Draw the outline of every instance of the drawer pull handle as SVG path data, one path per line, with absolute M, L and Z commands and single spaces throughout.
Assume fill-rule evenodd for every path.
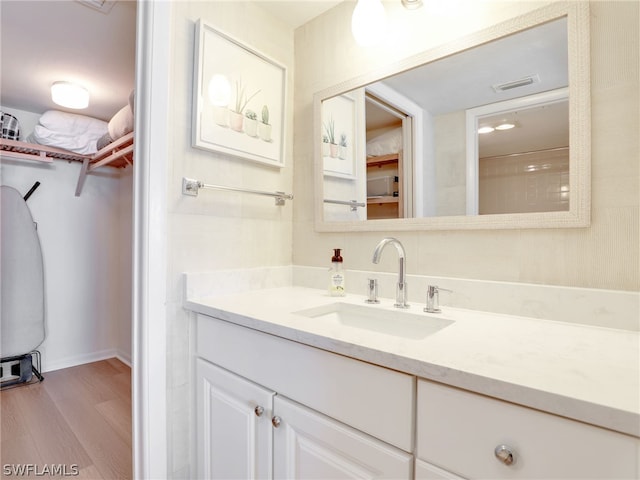
M 506 465 L 510 465 L 514 463 L 515 459 L 515 455 L 511 448 L 506 445 L 499 445 L 495 448 L 494 453 L 497 459 Z
M 272 423 L 273 427 L 278 428 L 281 424 L 281 418 L 278 416 L 274 416 L 272 419 Z
M 259 417 L 264 413 L 264 408 L 261 406 L 259 405 L 255 407 L 254 411 L 256 416 Z

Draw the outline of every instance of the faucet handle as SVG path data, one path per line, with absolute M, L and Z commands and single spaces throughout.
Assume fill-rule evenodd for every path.
M 367 283 L 368 287 L 368 298 L 364 302 L 369 303 L 376 304 L 381 302 L 377 299 L 378 293 L 378 286 L 377 279 L 373 278 L 369 278 Z
M 452 292 L 452 290 L 439 287 L 440 286 L 429 285 L 427 289 L 426 306 L 423 311 L 427 313 L 441 313 L 441 309 L 439 307 L 439 292 L 442 291 Z

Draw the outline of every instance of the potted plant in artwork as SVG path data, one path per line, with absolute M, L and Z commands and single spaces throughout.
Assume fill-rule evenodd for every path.
M 236 81 L 236 99 L 234 108 L 229 111 L 229 122 L 230 126 L 234 131 L 241 132 L 243 131 L 243 111 L 250 100 L 258 94 L 260 90 L 257 91 L 247 98 L 245 94 L 245 88 L 240 81 Z
M 339 158 L 343 160 L 346 159 L 347 155 L 347 137 L 345 133 L 342 133 L 340 137 L 339 150 Z
M 261 116 L 261 122 L 258 123 L 258 134 L 263 141 L 270 142 L 271 140 L 271 133 L 272 127 L 269 123 L 269 110 L 267 105 L 264 105 L 262 109 Z
M 330 119 L 328 125 L 324 124 L 326 135 L 329 141 L 329 156 L 332 158 L 338 158 L 338 145 L 336 141 L 335 134 L 335 125 L 333 119 Z
M 322 138 L 322 155 L 325 156 L 329 156 L 329 140 L 327 135 L 323 135 Z
M 257 124 L 258 126 L 257 115 L 252 109 L 247 109 L 245 113 L 244 126 L 244 130 L 246 134 L 252 137 L 257 137 Z

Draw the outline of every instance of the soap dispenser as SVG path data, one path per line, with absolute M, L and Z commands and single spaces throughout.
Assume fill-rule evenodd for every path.
M 344 296 L 346 292 L 345 289 L 345 277 L 343 269 L 343 257 L 340 255 L 341 249 L 334 249 L 334 254 L 331 260 L 331 267 L 329 271 L 329 294 L 332 296 Z

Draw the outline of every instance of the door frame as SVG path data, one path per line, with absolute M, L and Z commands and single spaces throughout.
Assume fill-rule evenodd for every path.
M 167 392 L 166 365 L 167 339 L 166 284 L 167 269 L 166 242 L 167 233 L 166 211 L 168 148 L 168 109 L 171 38 L 171 2 L 139 1 L 137 15 L 136 50 L 134 178 L 133 207 L 133 245 L 132 352 L 133 364 L 132 395 L 133 471 L 134 478 L 168 478 Z

